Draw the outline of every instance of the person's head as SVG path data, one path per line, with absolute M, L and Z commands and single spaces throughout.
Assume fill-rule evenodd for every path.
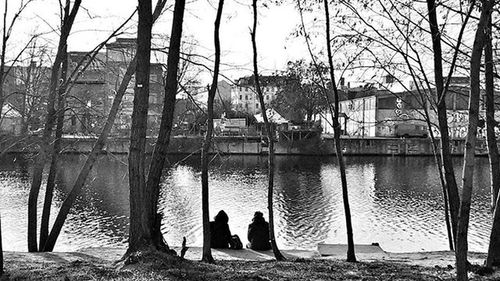
M 256 211 L 254 214 L 253 221 L 256 222 L 264 222 L 265 220 L 263 216 L 263 213 L 259 211 Z
M 228 215 L 222 210 L 221 209 L 217 215 L 216 215 L 214 219 L 216 222 L 227 223 L 228 221 Z

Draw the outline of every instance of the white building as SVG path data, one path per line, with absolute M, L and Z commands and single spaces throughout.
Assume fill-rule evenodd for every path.
M 343 90 L 339 104 L 340 118 L 339 122 L 344 135 L 355 137 L 380 137 L 419 136 L 428 136 L 428 129 L 423 108 L 427 107 L 431 123 L 437 124 L 437 114 L 428 103 L 422 104 L 422 98 L 416 90 L 410 91 L 392 92 L 387 90 L 375 89 L 352 88 Z M 446 98 L 449 134 L 452 139 L 460 139 L 466 137 L 468 121 L 468 96 L 469 90 L 467 84 L 454 83 L 450 88 Z M 326 111 L 321 114 L 320 120 L 324 133 L 333 133 L 331 113 Z M 484 103 L 482 104 L 479 112 L 481 120 L 485 119 Z M 478 128 L 478 137 L 484 137 L 484 128 Z M 433 135 L 439 138 L 439 130 L 433 126 Z M 500 114 L 494 118 L 499 119 Z M 464 80 L 468 78 L 458 78 Z
M 238 79 L 236 85 L 231 88 L 231 100 L 233 107 L 236 111 L 242 111 L 254 115 L 261 112 L 260 108 L 261 108 L 256 90 L 254 86 L 254 76 L 249 76 Z M 261 88 L 264 98 L 265 103 L 268 107 L 275 98 L 279 90 L 279 81 L 283 78 L 279 76 L 261 76 L 260 79 Z

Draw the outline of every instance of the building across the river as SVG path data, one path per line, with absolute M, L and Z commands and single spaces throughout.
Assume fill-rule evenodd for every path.
M 358 87 L 354 88 L 346 88 L 341 91 L 340 112 L 340 124 L 344 135 L 354 137 L 428 137 L 428 127 L 424 117 L 426 108 L 429 113 L 431 123 L 437 124 L 437 115 L 427 100 L 427 97 L 423 97 L 416 89 L 399 91 L 398 92 L 370 87 Z M 450 138 L 464 138 L 467 132 L 469 87 L 467 78 L 459 77 L 453 80 L 446 98 Z M 320 118 L 324 133 L 333 133 L 331 114 L 325 111 Z M 480 118 L 484 119 L 485 114 L 483 101 L 480 108 Z M 439 136 L 439 131 L 434 126 L 433 130 L 434 136 Z M 480 127 L 478 131 L 480 137 L 484 135 L 484 130 Z
M 85 70 L 73 81 L 67 102 L 71 110 L 66 112 L 65 121 L 65 133 L 74 134 L 98 134 L 107 117 L 115 96 L 129 63 L 135 54 L 136 38 L 117 38 L 115 42 L 108 43 L 104 52 L 98 53 Z M 150 87 L 148 117 L 148 122 L 151 133 L 160 122 L 163 99 L 163 70 L 161 65 L 157 63 L 151 63 L 150 72 Z M 135 80 L 133 76 L 124 94 L 112 133 L 116 135 L 128 135 L 130 129 L 133 106 Z M 87 52 L 68 52 L 69 74 L 81 64 L 85 65 L 90 58 Z
M 233 108 L 237 111 L 245 112 L 254 115 L 261 112 L 261 109 L 255 88 L 254 81 L 254 76 L 243 77 L 237 80 L 236 85 L 231 88 L 231 99 Z M 279 89 L 280 83 L 283 81 L 284 77 L 280 76 L 259 76 L 261 87 L 264 97 L 264 101 L 267 107 L 269 107 L 271 102 L 275 99 Z

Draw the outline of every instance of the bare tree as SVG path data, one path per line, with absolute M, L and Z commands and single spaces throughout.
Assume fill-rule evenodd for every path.
M 147 193 L 145 177 L 145 152 L 149 91 L 150 60 L 151 50 L 152 10 L 151 0 L 138 0 L 138 15 L 137 46 L 136 57 L 137 61 L 135 73 L 135 82 L 132 121 L 130 136 L 130 147 L 128 160 L 130 192 L 130 220 L 128 252 L 135 252 L 143 249 L 146 250 L 153 246 L 150 227 L 152 218 L 149 217 L 151 202 L 146 201 L 148 197 Z
M 299 10 L 301 21 L 302 33 L 305 39 L 307 47 L 318 76 L 320 77 L 320 81 L 323 92 L 325 103 L 326 103 L 333 122 L 334 136 L 336 152 L 336 155 L 341 175 L 341 181 L 343 198 L 344 212 L 346 223 L 346 228 L 348 244 L 347 257 L 347 261 L 352 262 L 356 261 L 353 237 L 352 224 L 351 220 L 350 207 L 348 199 L 348 191 L 345 167 L 340 137 L 341 131 L 339 120 L 339 96 L 334 74 L 333 58 L 331 49 L 330 18 L 328 4 L 326 0 L 323 2 L 325 11 L 324 12 L 326 21 L 325 24 L 325 37 L 328 60 L 328 66 L 330 87 L 333 89 L 334 95 L 333 106 L 330 96 L 327 82 L 323 77 L 323 72 L 321 67 L 313 53 L 310 41 L 309 35 L 306 30 L 301 0 L 297 0 L 297 5 Z
M 490 168 L 491 190 L 491 209 L 494 211 L 500 185 L 500 161 L 495 132 L 496 123 L 494 118 L 495 112 L 494 87 L 494 68 L 492 44 L 492 28 L 491 17 L 488 25 L 486 42 L 484 52 L 485 60 L 485 84 L 486 124 L 486 131 Z
M 2 234 L 1 227 L 1 213 L 0 215 L 0 277 L 2 276 L 4 272 L 3 261 L 3 250 L 2 241 L 2 237 L 1 232 Z
M 33 131 L 38 129 L 40 125 L 38 120 L 43 117 L 44 106 L 46 99 L 46 93 L 48 89 L 49 74 L 50 68 L 45 66 L 49 56 L 46 45 L 38 45 L 39 41 L 34 39 L 26 48 L 25 53 L 27 53 L 29 65 L 26 67 L 18 67 L 21 71 L 13 73 L 12 69 L 18 68 L 15 66 L 11 67 L 6 71 L 5 75 L 11 78 L 20 79 L 20 85 L 14 86 L 14 91 L 8 93 L 4 91 L 4 95 L 5 101 L 9 101 L 10 105 L 19 111 L 21 115 L 21 135 L 26 136 L 29 131 Z
M 58 88 L 60 71 L 62 63 L 65 57 L 65 51 L 68 37 L 73 25 L 74 20 L 78 12 L 82 0 L 75 0 L 72 7 L 70 1 L 67 0 L 64 7 L 61 23 L 61 32 L 56 56 L 51 71 L 51 75 L 47 105 L 47 114 L 42 137 L 42 141 L 39 153 L 36 158 L 35 164 L 33 170 L 32 182 L 28 200 L 28 251 L 33 252 L 38 251 L 37 242 L 37 205 L 39 192 L 43 174 L 43 169 L 52 149 L 51 139 L 53 127 L 56 120 L 55 100 Z
M 467 237 L 468 231 L 473 180 L 475 148 L 479 115 L 480 87 L 480 73 L 482 52 L 487 34 L 488 23 L 490 18 L 494 0 L 483 0 L 480 18 L 476 32 L 471 55 L 470 66 L 470 90 L 468 116 L 468 127 L 465 146 L 464 159 L 462 178 L 463 180 L 461 201 L 459 213 L 458 229 L 456 243 L 456 257 L 457 279 L 458 281 L 468 280 L 468 271 L 467 258 L 468 246 Z
M 450 146 L 450 137 L 447 118 L 447 107 L 446 103 L 452 76 L 456 67 L 458 56 L 463 53 L 460 48 L 463 43 L 462 37 L 474 7 L 474 1 L 472 1 L 467 12 L 463 12 L 462 22 L 457 38 L 444 35 L 446 41 L 442 38 L 446 24 L 447 16 L 442 16 L 445 22 L 438 27 L 436 5 L 434 1 L 427 1 L 425 9 L 419 9 L 414 1 L 377 1 L 381 11 L 375 11 L 374 4 L 366 5 L 367 12 L 371 12 L 383 18 L 383 22 L 391 23 L 393 27 L 388 29 L 390 33 L 383 33 L 382 29 L 362 15 L 360 10 L 347 1 L 343 1 L 344 5 L 349 8 L 362 24 L 358 30 L 350 28 L 366 41 L 377 43 L 388 53 L 386 60 L 379 58 L 384 57 L 368 48 L 367 53 L 371 53 L 376 63 L 389 75 L 395 78 L 408 92 L 412 92 L 397 78 L 397 72 L 411 79 L 415 88 L 416 99 L 420 101 L 423 119 L 427 124 L 432 143 L 436 163 L 438 168 L 442 186 L 445 215 L 450 250 L 454 250 L 454 239 L 457 227 L 459 199 L 457 186 L 455 178 Z M 426 60 L 427 56 L 432 56 L 434 60 L 434 85 L 428 75 Z M 434 130 L 437 126 L 441 139 L 441 149 L 436 143 Z M 449 71 L 445 80 L 443 76 L 443 63 L 449 63 Z M 376 36 L 370 36 L 368 32 L 359 31 L 367 28 L 374 32 Z M 442 52 L 442 42 L 448 48 L 448 52 Z M 443 53 L 451 56 L 451 60 L 445 60 Z M 434 124 L 434 111 L 437 116 L 437 125 Z M 428 33 L 432 43 L 432 48 L 427 40 Z M 428 22 L 429 29 L 424 28 Z M 401 58 L 402 63 L 395 58 Z M 373 69 L 374 66 L 367 66 Z
M 129 63 L 124 74 L 117 90 L 108 116 L 99 136 L 79 173 L 77 178 L 74 183 L 72 188 L 63 202 L 51 230 L 44 248 L 44 251 L 52 251 L 69 212 L 76 198 L 85 184 L 87 177 L 98 157 L 105 145 L 119 111 L 121 102 L 134 73 L 136 65 L 136 54 Z M 158 0 L 153 16 L 154 22 L 159 17 L 166 3 L 166 0 Z M 130 18 L 129 17 L 117 30 L 121 29 Z
M 214 99 L 216 94 L 220 63 L 220 43 L 219 32 L 224 0 L 219 0 L 219 2 L 216 17 L 214 24 L 214 33 L 215 61 L 212 82 L 208 92 L 207 111 L 207 129 L 202 147 L 201 158 L 201 164 L 202 172 L 201 176 L 202 190 L 202 214 L 203 236 L 203 240 L 202 261 L 210 263 L 214 262 L 211 252 L 210 240 L 211 241 L 209 209 L 209 175 L 208 171 L 209 163 L 209 152 L 212 142 L 214 109 Z
M 450 141 L 447 117 L 446 96 L 446 87 L 444 83 L 442 61 L 443 60 L 441 46 L 441 32 L 438 25 L 436 13 L 436 5 L 434 0 L 427 0 L 430 31 L 432 37 L 434 61 L 434 73 L 437 99 L 437 111 L 439 127 L 441 138 L 441 153 L 442 161 L 446 183 L 446 189 L 448 197 L 448 202 L 450 207 L 451 221 L 453 237 L 456 237 L 458 221 L 458 211 L 460 202 L 460 198 L 458 194 L 458 188 L 456 183 L 450 148 Z M 451 79 L 451 75 L 448 75 L 447 84 L 448 86 Z M 453 71 L 453 64 L 452 66 L 450 71 Z
M 341 176 L 342 191 L 347 233 L 348 246 L 347 257 L 347 261 L 351 262 L 355 262 L 356 260 L 354 248 L 353 234 L 350 209 L 348 191 L 345 167 L 345 162 L 343 157 L 342 146 L 340 137 L 341 131 L 339 120 L 339 95 L 334 74 L 334 67 L 332 57 L 330 27 L 330 19 L 328 1 L 324 0 L 325 15 L 326 23 L 326 41 L 330 78 L 330 82 L 334 92 L 334 106 L 332 115 L 336 153 L 338 163 Z
M 495 114 L 494 85 L 494 67 L 492 41 L 492 17 L 490 17 L 488 23 L 487 33 L 484 51 L 485 60 L 485 84 L 486 92 L 485 96 L 486 110 L 486 129 L 487 141 L 490 169 L 491 199 L 491 203 L 493 214 L 493 222 L 488 250 L 488 255 L 486 261 L 486 267 L 491 267 L 500 263 L 500 211 L 497 203 L 500 186 L 500 159 L 495 132 L 496 122 L 494 118 Z
M 500 244 L 500 196 L 497 196 L 495 207 L 493 214 L 493 223 L 491 232 L 490 236 L 490 240 L 488 249 L 488 253 L 486 261 L 486 266 L 491 268 L 494 265 L 498 266 L 500 262 L 499 252 Z
M 185 0 L 176 0 L 174 10 L 174 16 L 171 33 L 167 64 L 167 72 L 165 80 L 165 95 L 161 122 L 158 137 L 156 142 L 151 160 L 147 181 L 147 188 L 150 192 L 151 198 L 147 199 L 152 202 L 149 216 L 156 219 L 152 220 L 155 224 L 151 226 L 153 231 L 152 236 L 154 245 L 158 248 L 168 248 L 168 244 L 164 243 L 161 231 L 161 217 L 158 213 L 158 201 L 160 189 L 160 183 L 162 172 L 166 158 L 172 127 L 174 117 L 175 103 L 177 90 L 181 42 L 183 21 L 185 5 Z
M 52 251 L 53 246 L 52 242 L 47 244 L 47 241 L 49 237 L 49 222 L 54 189 L 55 187 L 55 180 L 57 169 L 57 163 L 59 155 L 61 151 L 61 145 L 66 107 L 67 94 L 69 93 L 73 85 L 71 81 L 76 81 L 81 73 L 83 73 L 92 62 L 97 54 L 112 37 L 132 18 L 130 17 L 103 42 L 100 44 L 93 50 L 86 54 L 77 65 L 73 71 L 68 75 L 68 55 L 66 49 L 61 72 L 60 84 L 58 90 L 57 118 L 55 136 L 48 178 L 47 179 L 40 229 L 39 250 L 42 251 Z M 86 57 L 90 58 L 84 64 Z M 57 227 L 59 224 L 55 224 Z
M 177 84 L 177 77 L 185 0 L 177 0 L 175 6 L 170 45 L 172 48 L 169 54 L 167 72 L 168 79 L 166 87 L 166 95 L 171 96 L 165 98 L 161 127 L 161 134 L 156 144 L 149 176 L 146 183 L 145 166 L 145 145 L 147 125 L 147 117 L 149 86 L 149 76 L 151 45 L 151 29 L 154 16 L 151 12 L 151 2 L 139 1 L 139 23 L 137 43 L 137 49 L 136 84 L 132 117 L 132 124 L 130 140 L 129 165 L 130 199 L 130 225 L 129 246 L 126 256 L 141 250 L 168 250 L 168 246 L 163 240 L 161 232 L 161 217 L 158 213 L 159 184 L 172 124 L 172 117 Z
M 282 73 L 287 77 L 276 94 L 276 98 L 271 102 L 271 106 L 279 112 L 291 120 L 305 120 L 310 123 L 316 116 L 328 108 L 324 101 L 324 97 L 320 82 L 318 77 L 315 65 L 302 59 L 287 63 L 287 70 Z M 320 65 L 321 68 L 327 72 L 327 66 Z
M 0 120 L 2 115 L 2 110 L 5 100 L 4 88 L 3 87 L 6 77 L 10 68 L 6 72 L 6 51 L 8 47 L 8 42 L 12 34 L 13 28 L 16 22 L 19 18 L 21 14 L 31 2 L 35 0 L 20 0 L 19 7 L 11 19 L 10 23 L 7 23 L 8 13 L 8 0 L 4 0 L 4 13 L 2 18 L 3 23 L 2 28 L 2 37 L 0 59 Z M 15 59 L 13 60 L 12 65 L 16 63 L 21 55 L 29 45 L 36 36 L 33 36 L 26 45 L 17 55 Z
M 274 138 L 275 133 L 272 125 L 267 116 L 266 108 L 264 98 L 260 84 L 257 59 L 258 59 L 256 42 L 257 20 L 257 0 L 253 0 L 252 4 L 253 10 L 253 28 L 251 32 L 251 37 L 253 53 L 253 68 L 255 83 L 255 87 L 260 104 L 263 118 L 264 120 L 269 152 L 268 153 L 268 200 L 269 222 L 269 236 L 273 252 L 277 261 L 284 261 L 286 259 L 280 251 L 276 242 L 274 230 L 274 207 L 273 209 L 274 183 L 275 153 L 274 149 L 275 137 Z
M 61 149 L 61 142 L 63 131 L 65 107 L 66 103 L 66 83 L 68 66 L 67 45 L 64 51 L 64 59 L 63 59 L 60 79 L 61 83 L 58 90 L 57 117 L 55 136 L 50 166 L 46 187 L 40 227 L 39 250 L 43 250 L 49 234 L 49 227 L 50 211 L 52 203 L 53 193 L 55 186 L 57 163 Z

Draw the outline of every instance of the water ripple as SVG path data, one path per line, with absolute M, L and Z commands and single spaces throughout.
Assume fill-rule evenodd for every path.
M 432 158 L 418 157 L 346 157 L 348 187 L 355 243 L 379 242 L 385 250 L 398 252 L 413 251 L 446 250 L 448 244 L 446 234 L 441 188 Z M 346 243 L 346 231 L 340 179 L 335 158 L 295 157 L 280 157 L 276 158 L 274 201 L 276 233 L 278 244 L 285 248 L 312 249 L 320 242 Z M 118 157 L 103 157 L 92 172 L 88 183 L 72 209 L 55 250 L 72 250 L 88 246 L 125 246 L 128 234 L 128 184 L 126 159 Z M 228 158 L 218 158 L 212 162 L 210 174 L 210 217 L 222 209 L 228 213 L 231 232 L 239 235 L 246 243 L 246 231 L 255 211 L 262 211 L 267 218 L 267 161 L 265 157 L 243 156 L 232 156 Z M 161 188 L 160 209 L 164 217 L 162 230 L 168 243 L 178 246 L 185 235 L 189 245 L 200 246 L 202 242 L 201 211 L 201 191 L 199 157 L 183 160 L 172 157 L 169 162 L 177 164 L 165 170 Z M 26 206 L 29 189 L 31 162 L 8 159 L 0 163 L 0 210 L 2 217 L 5 250 L 26 250 Z M 474 251 L 486 251 L 491 224 L 489 210 L 489 191 L 487 159 L 478 159 L 477 164 L 469 236 L 469 250 Z M 66 156 L 60 162 L 52 216 L 52 221 L 62 201 L 68 192 L 85 157 L 75 156 Z M 458 168 L 460 159 L 455 159 Z

